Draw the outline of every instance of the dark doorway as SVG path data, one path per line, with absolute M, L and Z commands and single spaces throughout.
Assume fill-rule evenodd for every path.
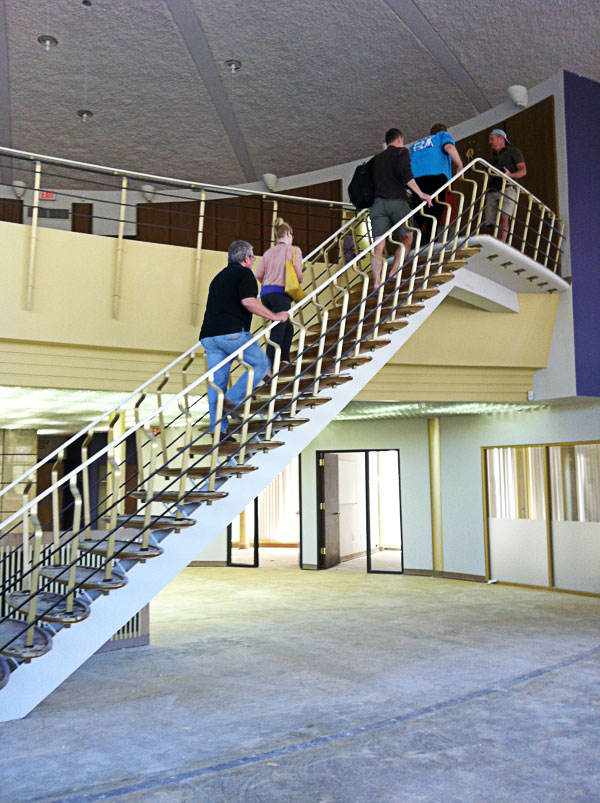
M 227 566 L 257 568 L 259 564 L 259 515 L 258 496 L 253 501 L 234 522 L 230 523 L 227 528 Z
M 12 199 L 0 199 L 0 220 L 8 222 L 21 223 L 23 222 L 23 204 L 22 200 Z
M 347 451 L 317 453 L 318 533 L 318 568 L 325 569 L 356 558 L 365 557 L 367 573 L 399 573 L 403 572 L 399 456 L 398 450 L 371 450 Z
M 76 232 L 89 234 L 93 234 L 93 204 L 89 203 L 72 203 L 71 210 L 71 231 Z

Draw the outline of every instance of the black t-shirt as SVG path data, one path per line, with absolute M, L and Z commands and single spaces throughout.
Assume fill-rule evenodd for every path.
M 204 318 L 200 333 L 200 339 L 251 330 L 252 313 L 241 303 L 242 299 L 251 298 L 256 298 L 258 294 L 258 284 L 251 269 L 243 266 L 237 262 L 231 262 L 221 271 L 215 277 L 210 284 Z
M 518 163 L 524 162 L 524 157 L 520 150 L 515 147 L 507 146 L 500 151 L 493 154 L 490 160 L 490 164 L 503 173 L 506 166 L 511 174 L 516 172 Z M 488 184 L 488 189 L 499 192 L 502 188 L 502 180 L 498 175 L 490 176 Z
M 413 177 L 411 167 L 409 150 L 404 147 L 400 148 L 389 146 L 385 150 L 374 157 L 372 164 L 372 175 L 375 191 L 375 196 L 390 199 L 407 199 L 406 185 Z

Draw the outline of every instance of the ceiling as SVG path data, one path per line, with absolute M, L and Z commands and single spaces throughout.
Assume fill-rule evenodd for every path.
M 0 4 L 0 145 L 184 179 L 227 184 L 256 181 L 267 171 L 283 177 L 357 159 L 377 149 L 388 126 L 400 125 L 409 141 L 425 134 L 434 121 L 456 124 L 506 100 L 506 87 L 516 83 L 530 87 L 563 68 L 600 81 L 598 0 L 501 0 L 285 0 L 92 0 L 88 7 L 80 0 L 10 0 Z M 47 52 L 36 39 L 45 33 L 55 37 L 59 44 Z M 228 58 L 240 59 L 243 68 L 232 74 L 224 64 Z M 76 114 L 82 108 L 93 110 L 93 117 L 85 123 Z

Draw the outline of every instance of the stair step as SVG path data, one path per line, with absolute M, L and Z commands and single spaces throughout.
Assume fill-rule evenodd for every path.
M 127 584 L 128 578 L 122 570 L 114 566 L 112 567 L 110 580 L 104 580 L 104 568 L 96 569 L 94 567 L 78 565 L 76 568 L 75 584 L 86 590 L 100 590 L 105 592 L 123 587 Z M 61 584 L 67 584 L 69 580 L 69 573 L 70 567 L 67 565 L 52 565 L 54 566 L 44 567 L 40 570 L 40 575 L 52 580 Z
M 386 282 L 381 308 L 390 308 L 392 304 L 395 291 L 395 282 L 390 279 L 389 287 Z M 430 296 L 430 290 L 418 288 L 413 291 L 413 298 L 418 301 L 422 299 L 427 300 Z M 370 296 L 366 301 L 366 311 L 370 311 L 378 306 L 378 295 Z M 350 297 L 348 308 L 351 310 L 362 302 L 362 296 L 358 295 L 355 297 Z M 404 285 L 399 291 L 399 305 L 408 295 L 408 291 Z
M 299 396 L 297 399 L 297 408 L 301 409 L 309 407 L 313 408 L 331 401 L 331 397 L 311 396 L 312 397 Z M 251 412 L 253 413 L 262 410 L 266 415 L 270 396 L 257 396 L 251 403 Z M 290 394 L 286 394 L 277 398 L 275 402 L 275 412 L 284 411 L 292 405 L 293 398 Z
M 0 643 L 4 643 L 14 638 L 15 640 L 2 649 L 2 654 L 6 656 L 23 660 L 28 663 L 32 658 L 39 657 L 49 652 L 52 647 L 51 634 L 43 628 L 38 626 L 33 626 L 33 643 L 30 647 L 26 644 L 27 636 L 27 632 L 21 632 L 26 624 L 24 621 L 7 619 L 0 624 Z
M 272 420 L 272 428 L 274 432 L 285 428 L 290 428 L 308 423 L 310 419 L 296 417 L 292 418 L 288 417 L 279 417 Z M 260 420 L 253 420 L 248 423 L 248 430 L 251 432 L 260 432 L 266 429 L 267 425 L 267 422 Z
M 258 466 L 242 465 L 219 465 L 216 469 L 216 476 L 240 476 L 257 470 Z M 211 466 L 198 466 L 187 469 L 186 475 L 192 477 L 207 477 L 211 472 Z M 160 474 L 166 477 L 179 476 L 181 469 L 168 467 L 163 469 L 159 470 Z M 190 520 L 193 524 L 196 521 Z
M 448 282 L 454 278 L 454 274 L 451 272 L 444 272 L 436 274 L 429 276 L 429 282 L 433 284 L 434 286 Z
M 253 441 L 245 444 L 246 454 L 252 453 L 253 454 L 260 451 L 266 452 L 272 449 L 279 448 L 285 444 L 281 441 Z M 227 441 L 219 445 L 219 455 L 228 454 L 235 454 L 241 449 L 242 443 Z M 190 454 L 206 454 L 213 449 L 212 444 L 197 444 L 190 447 Z M 222 494 L 225 496 L 228 494 Z
M 342 358 L 338 364 L 340 365 L 340 370 L 352 369 L 373 360 L 371 356 L 367 354 L 360 354 L 357 356 L 347 356 Z M 302 356 L 302 365 L 309 365 L 313 366 L 308 370 L 306 375 L 311 373 L 316 365 L 315 357 L 306 356 Z M 333 359 L 328 355 L 323 358 L 322 366 L 323 371 L 333 371 Z
M 164 530 L 179 529 L 183 527 L 189 527 L 195 525 L 196 519 L 170 516 L 153 517 L 151 519 L 150 530 Z M 145 519 L 144 515 L 138 515 L 130 516 L 126 514 L 119 514 L 117 517 L 117 527 L 129 527 L 137 529 L 142 529 L 145 525 Z M 180 469 L 173 469 L 177 476 L 180 472 Z M 106 516 L 102 518 L 108 522 L 110 517 Z
M 60 594 L 49 592 L 42 592 L 36 595 L 36 615 L 41 617 L 43 621 L 69 625 L 86 619 L 90 612 L 90 606 L 88 602 L 80 598 L 74 598 L 71 611 L 67 613 L 67 600 Z M 29 602 L 32 594 L 28 591 L 20 591 L 11 593 L 6 596 L 6 601 L 12 608 L 21 609 L 21 613 L 27 613 Z
M 451 260 L 445 260 L 442 264 L 445 272 L 458 270 L 466 266 L 467 262 L 467 259 L 456 259 Z
M 396 331 L 408 325 L 408 321 L 403 319 L 399 319 L 394 321 L 385 321 L 378 325 L 379 331 L 385 333 Z
M 8 662 L 4 658 L 0 657 L 0 689 L 4 688 L 7 684 L 10 678 L 10 668 Z
M 157 491 L 152 498 L 154 502 L 175 503 L 181 501 L 182 504 L 190 504 L 216 501 L 227 497 L 229 493 L 221 491 L 193 491 L 182 496 L 178 491 Z M 133 498 L 145 501 L 147 495 L 145 491 L 134 491 L 131 495 Z
M 360 350 L 371 350 L 387 346 L 391 341 L 387 339 L 381 338 L 376 339 L 372 338 L 368 338 L 360 342 Z M 314 345 L 307 349 L 303 353 L 304 356 L 312 356 L 314 360 L 317 355 L 318 346 Z M 351 336 L 344 336 L 344 347 L 348 348 L 353 341 Z M 327 349 L 331 346 L 337 344 L 338 340 L 337 339 L 330 343 L 326 342 L 325 348 Z M 335 351 L 336 350 L 332 349 L 326 357 L 333 358 Z
M 124 559 L 133 559 L 143 562 L 147 559 L 157 557 L 163 554 L 164 550 L 157 545 L 149 544 L 147 548 L 143 549 L 142 544 L 136 541 L 114 540 L 114 552 L 119 553 L 114 557 L 119 560 Z M 79 542 L 78 546 L 82 550 L 97 555 L 106 556 L 108 549 L 108 540 L 100 541 L 92 539 L 86 539 Z
M 462 247 L 455 252 L 455 259 L 463 259 L 467 260 L 471 257 L 477 255 L 481 249 L 481 245 Z
M 342 374 L 336 375 L 332 373 L 328 373 L 322 372 L 319 378 L 319 388 L 336 386 L 352 380 L 351 376 L 347 374 Z M 293 385 L 291 384 L 295 378 L 296 366 L 294 362 L 285 372 L 281 373 L 278 384 L 278 388 L 288 387 L 286 392 L 291 392 Z M 299 387 L 301 393 L 306 393 L 310 391 L 314 385 L 315 379 L 305 374 L 300 378 Z

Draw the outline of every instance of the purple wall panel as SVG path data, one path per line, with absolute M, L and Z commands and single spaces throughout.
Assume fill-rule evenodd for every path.
M 600 83 L 565 72 L 564 77 L 566 134 L 569 204 L 569 243 L 571 258 L 577 395 L 600 397 L 600 151 L 598 147 L 600 127 Z

